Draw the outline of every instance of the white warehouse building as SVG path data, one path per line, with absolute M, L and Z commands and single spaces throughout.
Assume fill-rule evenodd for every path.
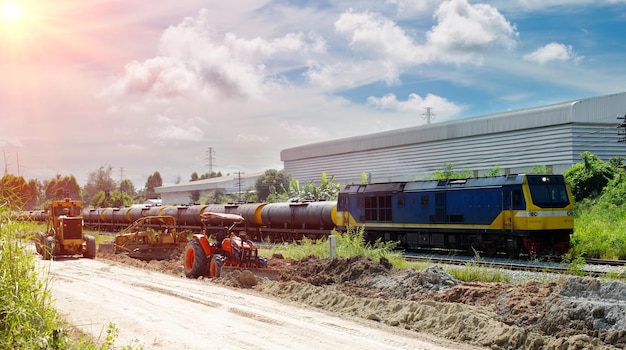
M 280 155 L 286 171 L 301 182 L 319 181 L 322 172 L 335 177 L 335 182 L 343 185 L 361 182 L 361 174 L 368 174 L 371 182 L 404 181 L 432 177 L 435 169 L 443 169 L 448 164 L 453 164 L 455 170 L 472 170 L 478 176 L 497 166 L 504 173 L 527 173 L 536 165 L 546 166 L 552 173 L 562 173 L 580 160 L 579 155 L 587 150 L 606 161 L 615 156 L 626 157 L 626 144 L 618 142 L 619 118 L 626 114 L 626 93 L 608 95 L 571 101 L 550 105 L 396 130 L 306 145 L 283 150 Z
M 212 191 L 219 191 L 224 194 L 232 194 L 243 193 L 247 189 L 254 186 L 258 177 L 263 173 L 252 173 L 248 174 L 240 173 L 207 179 L 171 185 L 167 185 L 155 188 L 155 193 L 160 194 L 161 204 L 174 205 L 182 205 L 192 203 L 192 194 L 197 193 L 201 197 Z

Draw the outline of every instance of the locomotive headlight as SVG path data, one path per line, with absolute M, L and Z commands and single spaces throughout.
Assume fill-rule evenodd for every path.
M 542 177 L 542 182 L 549 182 L 550 179 L 547 177 Z
M 530 216 L 533 217 L 534 217 L 538 216 L 538 212 L 530 212 Z
M 570 210 L 570 211 L 567 212 L 567 216 L 573 216 L 574 214 L 574 212 Z

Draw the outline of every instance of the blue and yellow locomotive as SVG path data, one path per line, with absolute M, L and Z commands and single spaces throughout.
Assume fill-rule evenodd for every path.
M 510 256 L 544 254 L 549 252 L 564 253 L 569 249 L 570 235 L 573 231 L 573 202 L 571 192 L 562 175 L 526 175 L 522 174 L 477 178 L 381 183 L 348 185 L 340 192 L 337 205 L 337 223 L 339 227 L 363 226 L 367 240 L 399 241 L 406 249 L 449 249 L 467 251 L 478 250 L 489 256 L 504 252 Z

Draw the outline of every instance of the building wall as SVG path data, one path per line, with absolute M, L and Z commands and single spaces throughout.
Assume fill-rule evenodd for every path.
M 245 191 L 248 187 L 254 187 L 257 179 L 263 173 L 254 173 L 250 174 L 240 174 L 230 175 L 209 179 L 171 185 L 166 185 L 156 188 L 155 192 L 161 196 L 161 200 L 163 204 L 171 205 L 182 204 L 191 204 L 191 196 L 194 191 L 198 191 L 201 198 L 212 191 L 218 190 L 225 194 L 234 194 Z
M 626 114 L 626 93 L 622 93 L 540 107 L 398 130 L 302 146 L 285 150 L 281 154 L 285 170 L 300 181 L 318 181 L 322 172 L 335 177 L 335 182 L 343 184 L 361 182 L 361 173 L 370 173 L 372 182 L 401 181 L 420 179 L 431 176 L 436 169 L 443 169 L 447 163 L 453 163 L 455 170 L 470 169 L 480 175 L 496 166 L 508 173 L 519 173 L 528 172 L 536 165 L 546 165 L 555 173 L 562 173 L 579 160 L 579 154 L 588 150 L 606 161 L 614 156 L 626 156 L 626 145 L 618 142 L 617 117 Z

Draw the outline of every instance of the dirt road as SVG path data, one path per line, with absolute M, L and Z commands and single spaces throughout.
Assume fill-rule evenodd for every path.
M 121 265 L 113 262 L 85 259 L 63 259 L 50 262 L 40 261 L 41 269 L 48 270 L 51 281 L 50 287 L 57 307 L 71 323 L 103 340 L 110 321 L 120 330 L 116 345 L 121 347 L 130 345 L 147 349 L 396 349 L 468 349 L 468 344 L 459 344 L 414 332 L 405 332 L 401 329 L 370 321 L 345 318 L 283 300 L 260 297 L 250 290 L 238 290 L 220 286 L 205 280 L 192 280 L 166 274 Z

